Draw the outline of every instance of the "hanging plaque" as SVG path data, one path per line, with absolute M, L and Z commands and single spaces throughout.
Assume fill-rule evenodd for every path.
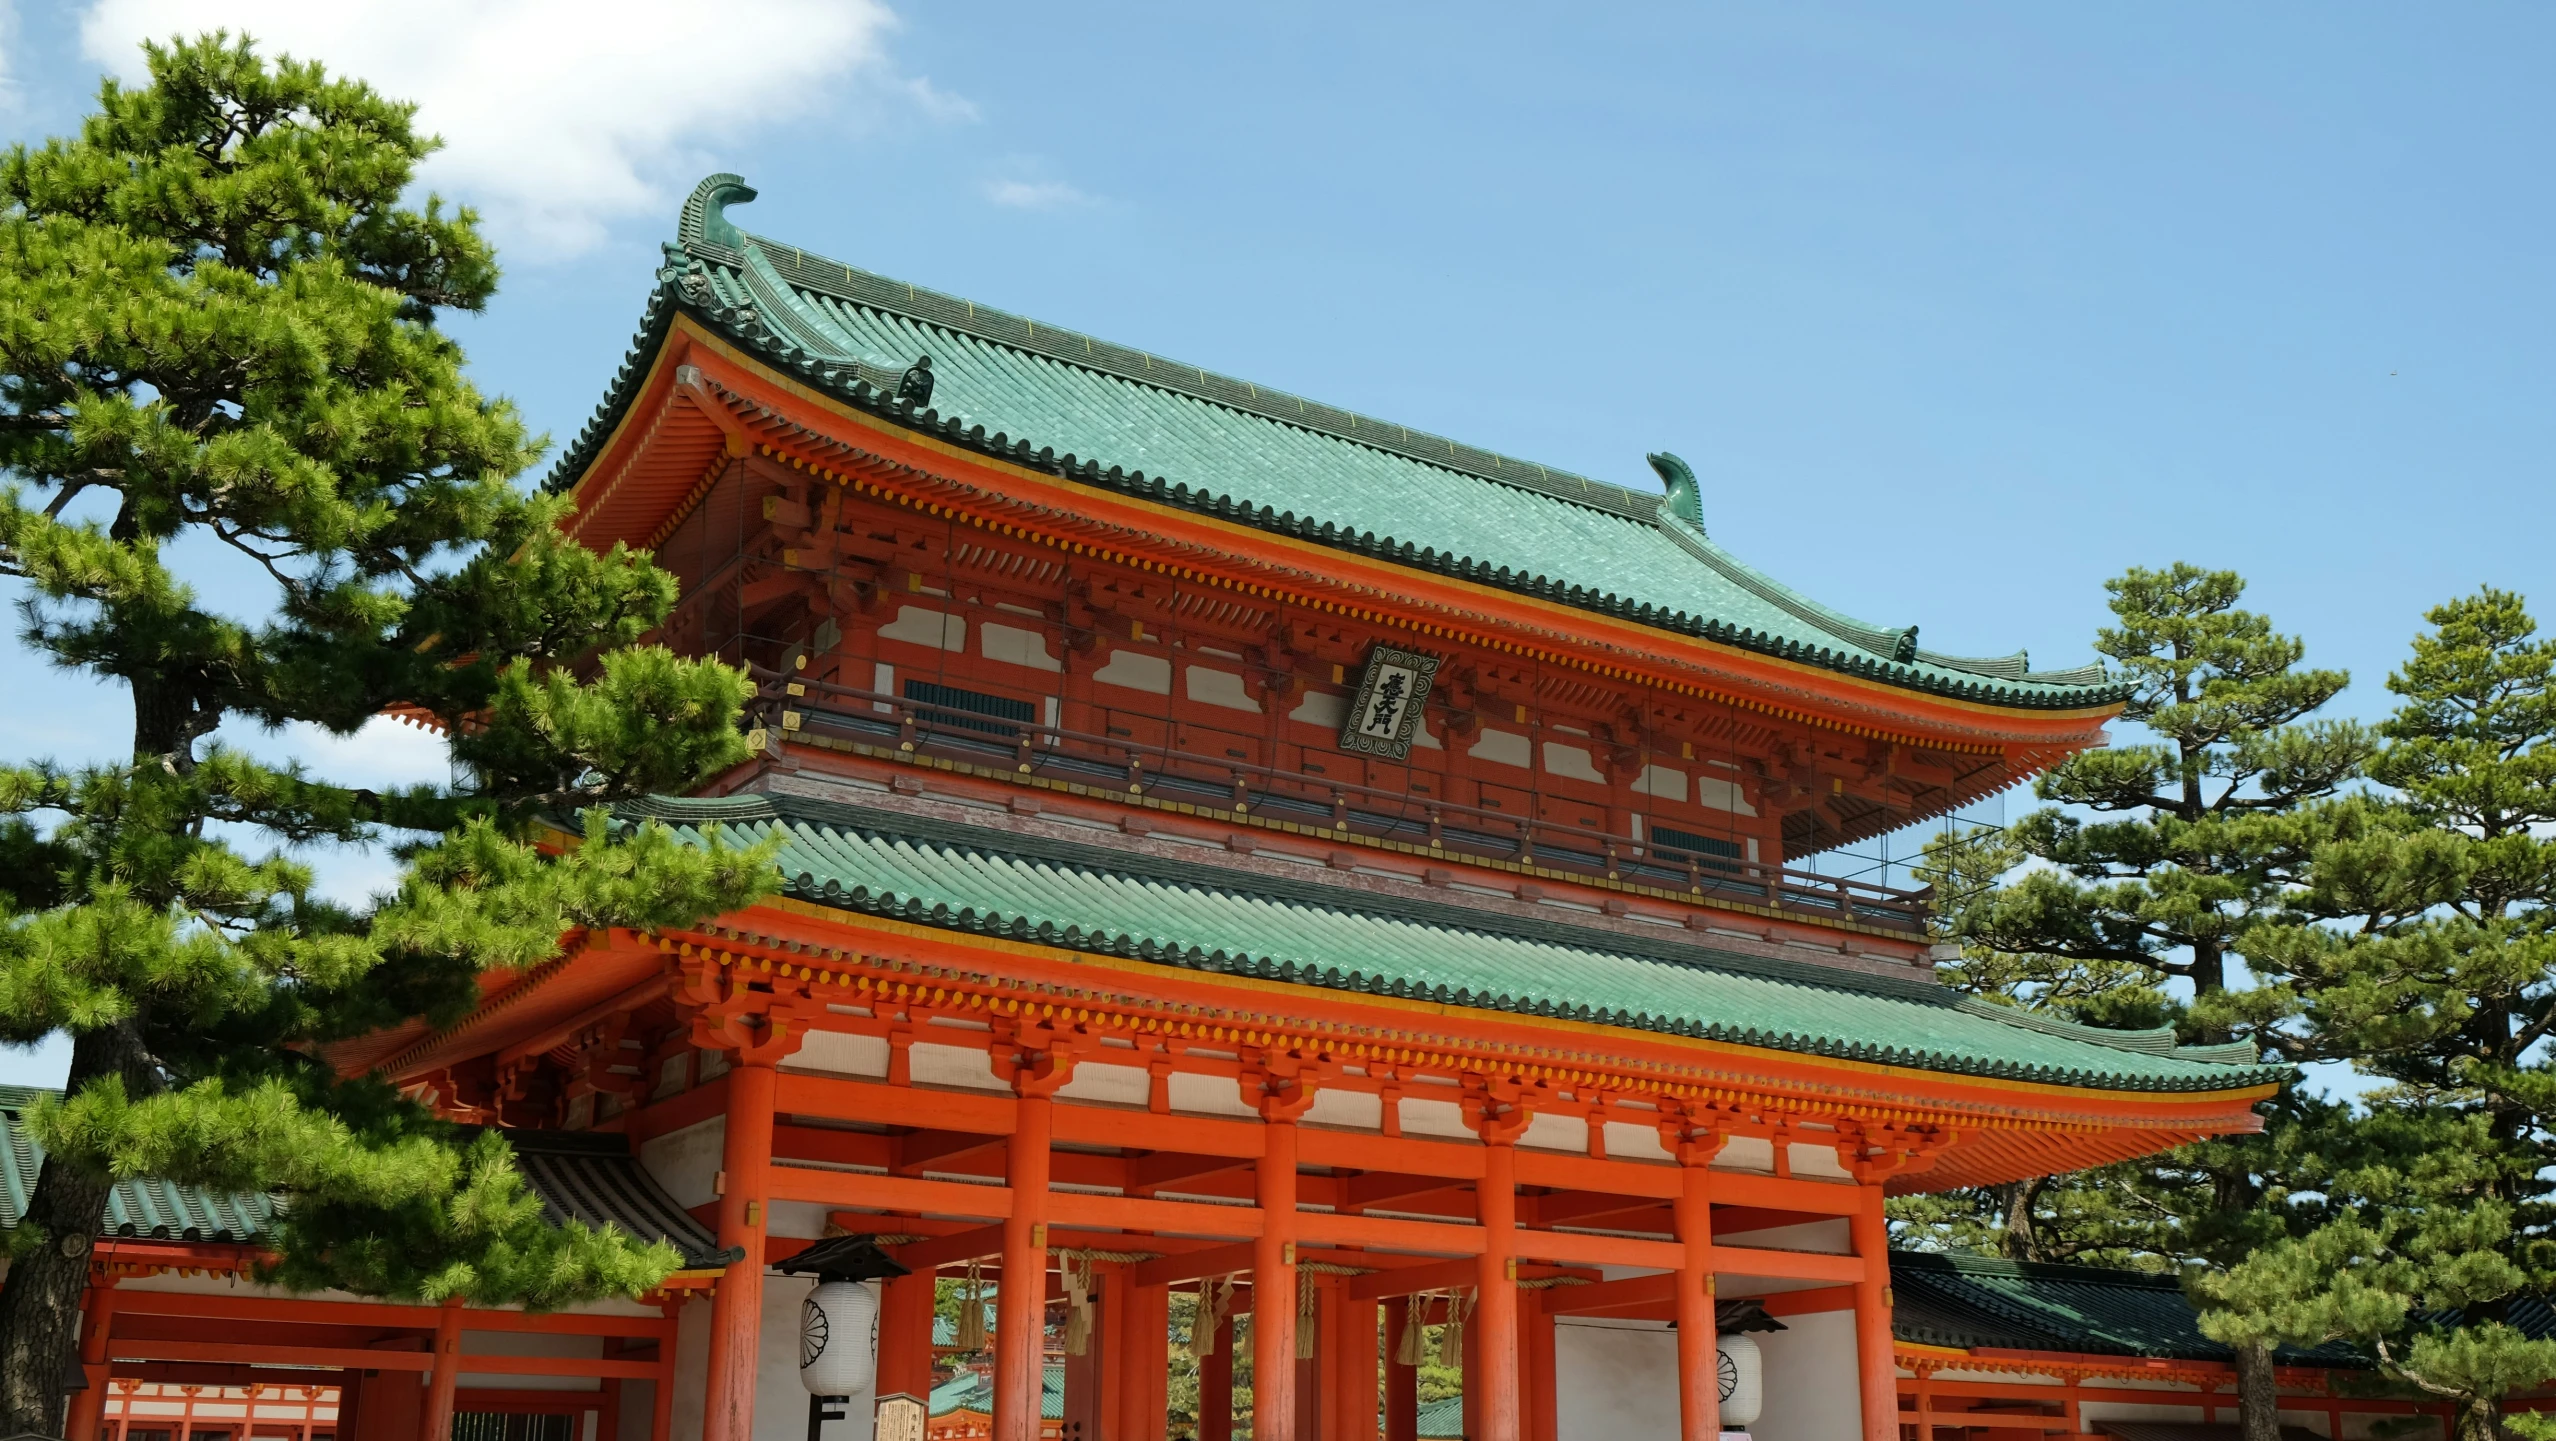
M 927 1416 L 925 1403 L 912 1395 L 893 1394 L 879 1399 L 875 1417 L 874 1441 L 925 1441 Z
M 1421 725 L 1423 711 L 1441 662 L 1439 657 L 1379 644 L 1372 649 L 1343 725 L 1341 743 L 1343 750 L 1405 760 Z

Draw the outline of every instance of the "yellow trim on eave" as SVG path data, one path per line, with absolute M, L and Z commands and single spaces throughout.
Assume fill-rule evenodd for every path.
M 1346 997 L 1363 1006 L 1421 1016 L 1437 1016 L 1528 1027 L 1597 1040 L 1628 1038 L 1723 1057 L 1758 1056 L 1875 1079 L 1921 1079 L 1940 1084 L 1972 1085 L 2042 1096 L 2105 1100 L 2146 1105 L 2261 1100 L 2279 1089 L 2271 1084 L 2213 1091 L 2114 1090 L 2024 1081 L 1776 1050 L 1554 1017 L 1544 1017 L 1363 993 L 1334 993 L 1287 982 L 1180 969 L 1177 973 L 1182 982 L 1261 995 Z M 1093 967 L 1129 975 L 1159 974 L 1168 968 L 1155 963 L 946 929 L 834 908 L 775 894 L 747 910 L 769 907 L 794 917 L 1013 956 L 1025 961 Z

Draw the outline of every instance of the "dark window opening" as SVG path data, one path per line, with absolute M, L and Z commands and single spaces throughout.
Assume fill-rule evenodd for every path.
M 1016 722 L 1034 722 L 1038 711 L 1034 703 L 910 678 L 903 682 L 903 697 L 908 700 Z M 1010 739 L 1020 734 L 1016 726 L 936 714 L 930 717 L 933 722 Z
M 1654 847 L 1672 848 L 1697 855 L 1738 859 L 1744 855 L 1744 846 L 1734 841 L 1690 832 L 1668 826 L 1653 824 L 1648 834 Z

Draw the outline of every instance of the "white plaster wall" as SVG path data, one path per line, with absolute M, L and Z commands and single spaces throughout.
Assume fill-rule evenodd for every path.
M 712 1302 L 706 1297 L 686 1303 L 677 1317 L 676 1362 L 671 1413 L 671 1434 L 677 1437 L 699 1437 L 704 1434 L 706 1410 L 705 1394 Z
M 465 1329 L 462 1346 L 464 1354 L 563 1357 L 594 1359 L 602 1357 L 602 1337 Z M 593 1392 L 600 1390 L 601 1382 L 596 1378 L 462 1372 L 457 1383 L 463 1389 L 567 1391 Z
M 1786 1331 L 1753 1335 L 1763 1354 L 1765 1395 L 1761 1417 L 1749 1430 L 1755 1441 L 1857 1441 L 1861 1434 L 1861 1399 L 1855 1352 L 1854 1314 L 1850 1309 L 1786 1317 Z
M 658 1136 L 642 1144 L 637 1157 L 642 1167 L 678 1205 L 688 1209 L 716 1200 L 714 1184 L 723 1157 L 725 1117 L 716 1118 Z
M 798 1332 L 802 1301 L 813 1283 L 803 1278 L 767 1277 L 764 1289 L 753 1434 L 756 1441 L 807 1441 L 808 1395 L 798 1379 Z M 820 1441 L 870 1441 L 874 1425 L 874 1391 L 865 1389 L 851 1397 L 845 1420 L 825 1423 Z M 678 1424 L 676 1435 L 685 1434 Z
M 1150 1098 L 1150 1076 L 1146 1068 L 1097 1063 L 1087 1061 L 1076 1065 L 1067 1084 L 1056 1090 L 1057 1099 L 1145 1108 Z
M 1734 1246 L 1842 1255 L 1852 1254 L 1850 1223 L 1842 1218 L 1765 1229 L 1717 1233 L 1715 1239 Z
M 1676 1441 L 1679 1434 L 1679 1398 L 1676 1377 L 1676 1335 L 1659 1322 L 1607 1321 L 1567 1317 L 1555 1319 L 1555 1354 L 1557 1433 L 1568 1441 Z
M 803 1071 L 872 1078 L 887 1076 L 891 1049 L 885 1037 L 822 1029 L 806 1032 L 799 1048 L 780 1069 L 788 1071 Z

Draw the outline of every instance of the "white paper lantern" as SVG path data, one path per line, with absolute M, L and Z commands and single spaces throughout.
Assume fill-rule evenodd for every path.
M 1763 1398 L 1762 1355 L 1757 1344 L 1745 1334 L 1726 1334 L 1718 1337 L 1717 1369 L 1719 1377 L 1720 1421 L 1725 1430 L 1745 1429 L 1760 1416 Z
M 831 1281 L 816 1284 L 803 1300 L 800 1343 L 800 1376 L 805 1390 L 813 1395 L 848 1396 L 870 1389 L 874 1381 L 878 1301 L 872 1287 L 861 1282 Z

